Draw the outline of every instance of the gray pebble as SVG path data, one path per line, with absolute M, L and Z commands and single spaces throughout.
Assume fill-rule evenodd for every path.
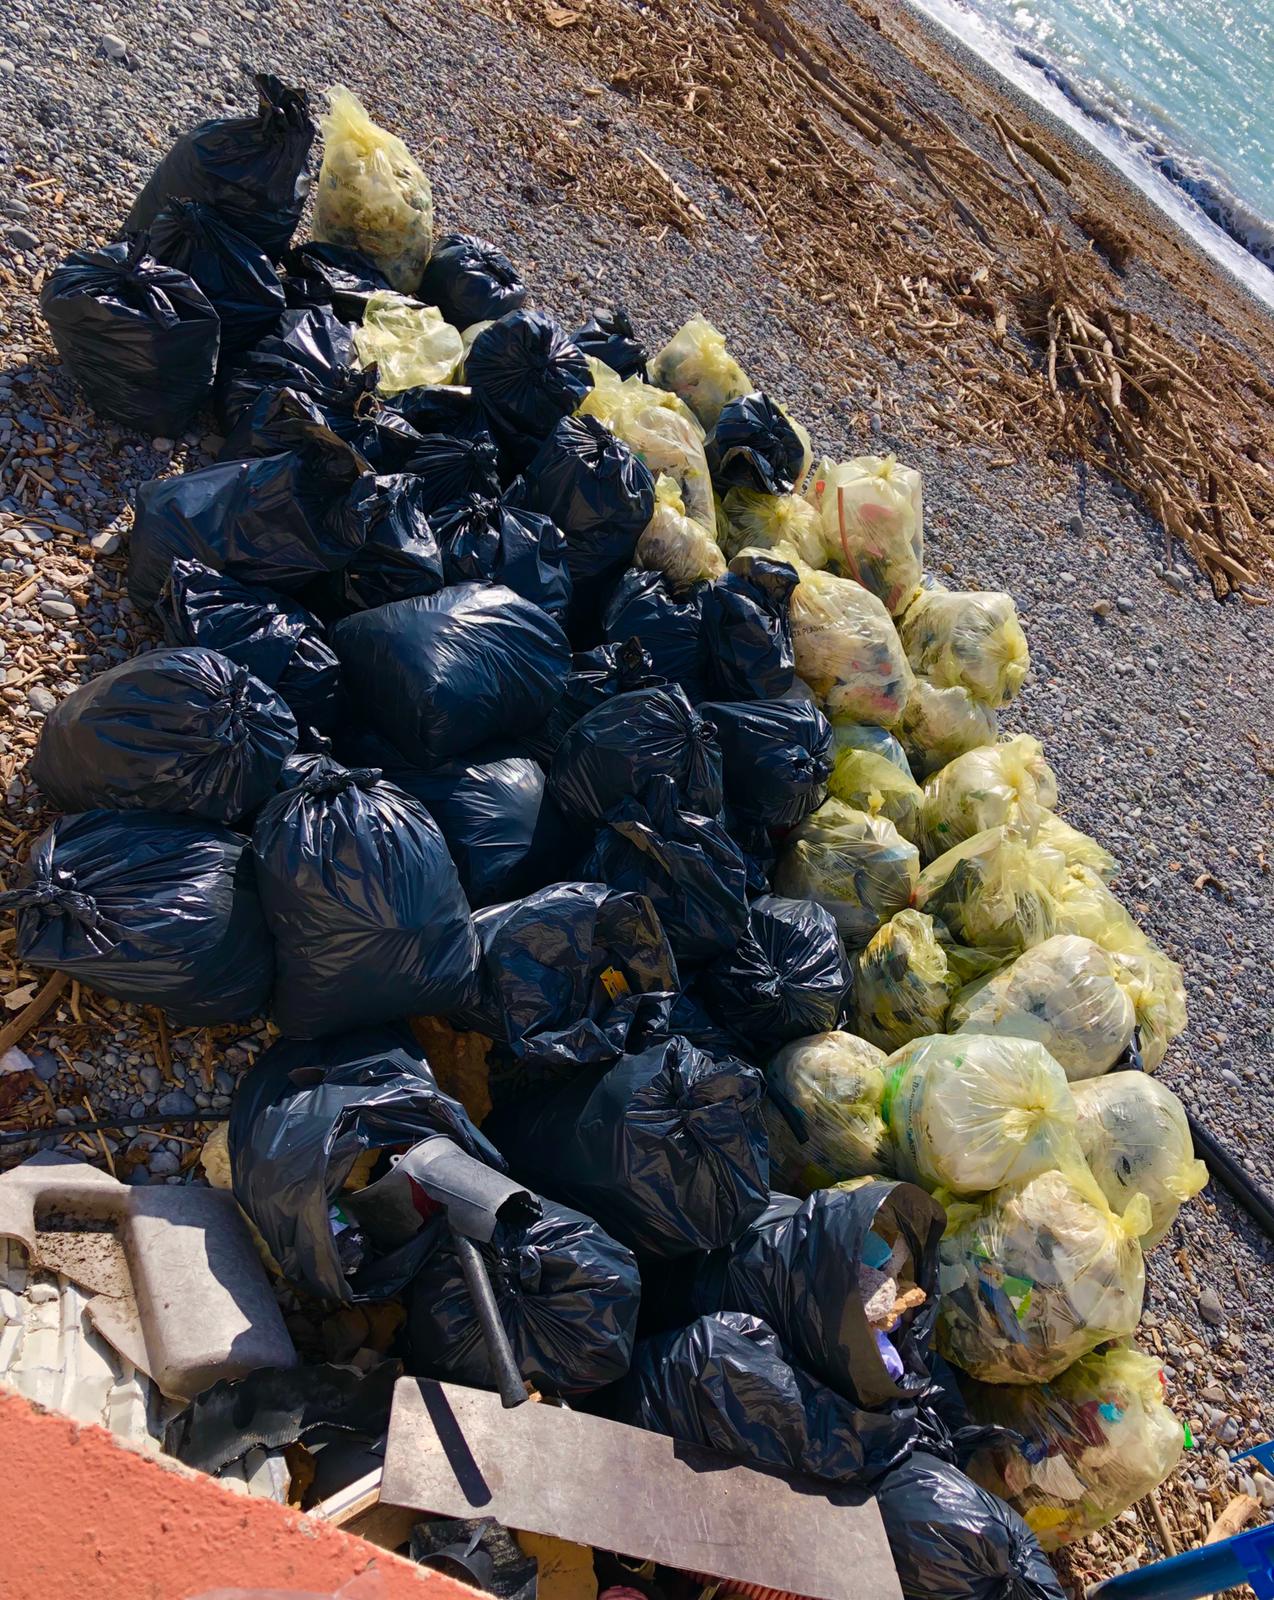
M 138 1071 L 138 1078 L 148 1092 L 156 1095 L 163 1086 L 163 1075 L 160 1069 L 154 1066 L 142 1066 Z
M 103 33 L 98 40 L 98 49 L 108 60 L 121 61 L 125 60 L 128 54 L 128 47 L 124 41 L 109 33 Z
M 1134 601 L 1130 598 L 1126 596 L 1119 596 L 1116 600 L 1116 605 L 1121 613 L 1128 614 L 1134 610 Z
M 1203 1321 L 1212 1326 L 1221 1326 L 1226 1320 L 1224 1308 L 1216 1291 L 1209 1286 L 1202 1291 L 1197 1302 L 1199 1314 Z
M 161 1148 L 154 1151 L 150 1157 L 147 1164 L 152 1176 L 170 1176 L 180 1171 L 180 1160 L 169 1151 Z
M 155 1104 L 156 1112 L 162 1115 L 176 1115 L 194 1113 L 197 1108 L 192 1097 L 181 1090 L 172 1090 L 158 1097 Z
M 5 235 L 6 242 L 11 248 L 21 251 L 29 251 L 37 249 L 41 242 L 38 236 L 25 227 L 14 226 L 7 229 Z
M 62 600 L 45 599 L 40 601 L 40 609 L 43 614 L 56 620 L 73 620 L 78 614 L 75 605 L 70 602 Z
M 48 689 L 41 685 L 34 685 L 28 690 L 27 699 L 33 710 L 42 715 L 46 715 L 54 710 L 57 704 L 56 698 Z

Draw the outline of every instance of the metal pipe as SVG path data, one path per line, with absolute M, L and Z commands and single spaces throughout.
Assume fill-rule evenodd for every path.
M 518 1370 L 478 1246 L 473 1241 L 453 1229 L 453 1240 L 467 1289 L 476 1311 L 503 1406 L 509 1410 L 524 1403 L 529 1399 L 526 1385 Z

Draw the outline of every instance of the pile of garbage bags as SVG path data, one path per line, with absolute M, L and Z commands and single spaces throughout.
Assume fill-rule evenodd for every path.
M 476 1240 L 520 1378 L 539 1391 L 754 1462 L 875 1492 L 908 1597 L 1058 1597 L 1032 1530 L 1051 1548 L 1103 1524 L 1173 1468 L 1181 1436 L 1135 1349 L 1146 1251 L 1205 1180 L 1180 1104 L 1150 1071 L 1186 1023 L 1180 969 L 1138 929 L 1111 889 L 1114 858 L 1058 815 L 1058 782 L 1037 740 L 998 732 L 1030 664 L 1011 596 L 951 589 L 925 574 L 921 476 L 892 457 L 820 458 L 780 398 L 759 392 L 717 328 L 696 316 L 663 344 L 619 307 L 599 308 L 573 333 L 546 312 L 500 247 L 464 232 L 435 235 L 432 189 L 421 163 L 344 88 L 331 91 L 311 239 L 294 245 L 313 126 L 304 93 L 259 75 L 257 114 L 200 125 L 164 156 L 113 244 L 83 247 L 48 276 L 41 303 L 62 360 L 98 411 L 132 427 L 176 436 L 211 405 L 227 440 L 217 463 L 141 487 L 129 551 L 129 592 L 165 642 L 73 691 L 44 722 L 32 774 L 60 811 L 1 902 L 16 911 L 16 956 L 190 1025 L 270 1017 L 281 1035 L 239 1085 L 228 1138 L 234 1192 L 282 1277 L 323 1302 L 399 1300 L 410 1369 L 484 1387 L 497 1383 L 460 1245 Z M 967 1462 L 948 1359 L 977 1421 L 1011 1427 Z M 444 1039 L 471 1063 L 464 1099 L 445 1091 Z

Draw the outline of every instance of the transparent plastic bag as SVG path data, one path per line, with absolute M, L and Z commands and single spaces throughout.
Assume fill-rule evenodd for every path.
M 340 84 L 328 90 L 329 112 L 320 119 L 324 140 L 324 154 L 318 180 L 312 231 L 314 240 L 354 248 L 369 257 L 401 294 L 415 294 L 433 246 L 433 203 L 429 180 L 401 139 L 373 123 L 358 98 Z
M 858 1035 L 891 1052 L 915 1039 L 944 1032 L 949 1004 L 959 982 L 949 964 L 947 954 L 936 935 L 933 919 L 910 908 L 898 912 L 876 932 L 858 957 L 852 999 L 853 1025 Z
M 1149 1225 L 1139 1238 L 1144 1251 L 1155 1247 L 1169 1231 L 1181 1206 L 1200 1192 L 1209 1180 L 1206 1165 L 1193 1156 L 1193 1141 L 1185 1110 L 1179 1099 L 1157 1079 L 1135 1071 L 1122 1071 L 1075 1085 L 1073 1091 L 1078 1117 L 1078 1139 L 1097 1183 L 1113 1209 L 1123 1215 L 1135 1195 L 1144 1195 L 1150 1210 Z
M 1064 1072 L 1043 1046 L 1030 1040 L 968 1034 L 920 1037 L 895 1052 L 888 1060 L 883 1110 L 898 1175 L 926 1188 L 966 1196 L 986 1193 L 1060 1166 L 1083 1168 L 1077 1140 L 1077 1115 Z
M 918 843 L 927 861 L 977 833 L 1002 824 L 1016 825 L 1032 839 L 1044 814 L 1057 804 L 1056 777 L 1045 759 L 1042 745 L 1030 735 L 1017 735 L 998 744 L 967 751 L 929 778 L 924 787 Z
M 1185 1445 L 1184 1426 L 1165 1404 L 1165 1386 L 1159 1360 L 1125 1345 L 1083 1357 L 1047 1385 L 1006 1387 L 967 1382 L 960 1389 L 975 1423 L 1012 1429 L 1020 1442 L 1003 1441 L 979 1450 L 965 1468 L 976 1483 L 1009 1502 L 1023 1517 L 1046 1552 L 1056 1550 L 1103 1527 L 1166 1480 L 1180 1462 Z
M 634 451 L 656 478 L 662 474 L 673 480 L 681 497 L 684 514 L 716 538 L 717 516 L 704 447 L 704 432 L 693 413 L 674 395 L 647 384 L 635 376 L 622 381 L 601 362 L 589 357 L 587 361 L 595 382 L 594 390 L 581 402 L 576 414 L 595 416 Z
M 837 750 L 828 789 L 833 797 L 872 816 L 882 816 L 893 822 L 903 838 L 915 842 L 920 821 L 922 792 L 908 772 L 902 770 L 887 756 L 869 750 L 857 749 L 845 744 Z
M 922 675 L 916 675 L 898 726 L 898 733 L 913 772 L 921 781 L 969 750 L 995 744 L 998 732 L 998 720 L 995 711 L 978 700 L 964 687 L 940 687 Z
M 884 1052 L 862 1039 L 838 1030 L 796 1040 L 779 1050 L 765 1074 L 772 1099 L 764 1107 L 770 1144 L 771 1186 L 802 1197 L 846 1179 L 888 1171 L 889 1159 L 885 1129 L 880 1110 L 884 1086 Z
M 858 750 L 881 756 L 888 760 L 907 776 L 912 774 L 901 744 L 887 729 L 870 724 L 854 722 L 844 718 L 831 720 L 833 760 L 844 750 Z
M 377 389 L 382 395 L 391 396 L 413 387 L 448 384 L 465 353 L 460 333 L 444 321 L 439 311 L 397 293 L 380 290 L 368 297 L 363 323 L 354 333 L 355 349 L 363 366 L 377 366 Z
M 918 880 L 914 902 L 916 908 L 942 920 L 956 940 L 1007 959 L 1059 932 L 1057 894 L 1065 867 L 1054 852 L 1033 849 L 1013 830 L 1003 826 L 986 830 L 950 849 L 923 869 Z
M 1072 1083 L 1108 1072 L 1131 1042 L 1135 1025 L 1134 1007 L 1118 981 L 1113 960 L 1093 941 L 1072 935 L 1055 935 L 1021 954 L 1012 964 L 987 979 L 965 988 L 957 995 L 949 1013 L 948 1026 L 953 1032 L 1002 1035 L 1038 1040 L 1059 1063 Z
M 887 818 L 872 816 L 830 799 L 802 822 L 787 838 L 774 873 L 775 893 L 792 898 L 813 900 L 831 913 L 847 949 L 862 948 L 884 921 L 909 904 L 919 870 L 919 854 Z
M 937 1342 L 940 1353 L 980 1381 L 1001 1384 L 1045 1383 L 1106 1341 L 1131 1336 L 1139 1320 L 1145 1283 L 1144 1261 L 1138 1239 L 1149 1211 L 1144 1201 L 1135 1202 L 1123 1218 L 1115 1216 L 1086 1168 L 1046 1171 L 1017 1186 L 1005 1188 L 975 1204 L 948 1204 L 948 1227 L 941 1246 L 941 1307 Z
M 795 494 L 769 494 L 747 488 L 731 488 L 721 502 L 724 527 L 722 539 L 727 555 L 732 556 L 746 548 L 767 550 L 782 546 L 790 547 L 811 569 L 825 566 L 826 554 L 818 515 L 806 500 Z
M 878 597 L 895 618 L 905 611 L 921 585 L 923 566 L 923 512 L 921 478 L 918 471 L 899 464 L 894 456 L 868 456 L 837 463 L 824 458 L 819 462 L 807 497 L 819 512 L 826 550 L 842 571 Z
M 755 386 L 727 349 L 724 335 L 703 318 L 697 316 L 686 322 L 650 362 L 649 375 L 652 383 L 673 392 L 687 403 L 705 429 L 712 429 L 726 404 L 753 391 Z
M 1050 810 L 1040 818 L 1035 837 L 1035 845 L 1055 851 L 1063 856 L 1068 866 L 1081 866 L 1087 868 L 1108 884 L 1116 877 L 1118 869 L 1116 858 L 1093 838 L 1067 823 Z
M 923 674 L 940 687 L 960 686 L 990 707 L 1003 708 L 1015 698 L 1030 667 L 1029 651 L 1011 596 L 1005 592 L 925 590 L 913 601 L 898 625 L 908 659 L 916 673 Z
M 814 692 L 828 715 L 890 728 L 899 721 L 914 680 L 891 618 L 881 602 L 855 581 L 809 568 L 787 547 L 774 552 L 795 565 L 800 581 L 791 601 L 791 626 L 797 673 Z
M 726 570 L 725 558 L 708 529 L 688 516 L 680 489 L 675 480 L 661 473 L 655 481 L 655 514 L 637 541 L 633 564 L 640 569 L 660 571 L 674 586 L 681 587 L 722 576 Z

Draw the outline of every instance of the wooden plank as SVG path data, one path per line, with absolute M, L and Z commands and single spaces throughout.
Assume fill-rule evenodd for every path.
M 648 1432 L 545 1403 L 504 1410 L 497 1395 L 456 1385 L 404 1378 L 395 1387 L 381 1495 L 388 1503 L 452 1517 L 492 1516 L 507 1527 L 539 1533 L 682 1569 L 824 1600 L 901 1600 L 901 1592 L 878 1511 L 870 1496 L 750 1468 L 719 1454 Z

